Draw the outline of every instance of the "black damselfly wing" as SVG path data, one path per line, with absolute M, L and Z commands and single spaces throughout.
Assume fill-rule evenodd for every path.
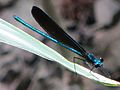
M 33 16 L 40 26 L 42 26 L 43 29 L 51 36 L 60 42 L 61 42 L 66 45 L 69 46 L 78 51 L 81 52 L 81 53 L 84 57 L 86 55 L 86 51 L 81 47 L 81 45 L 71 38 L 58 24 L 55 23 L 57 22 L 55 22 L 44 12 L 39 8 L 35 6 L 34 5 L 31 12 Z

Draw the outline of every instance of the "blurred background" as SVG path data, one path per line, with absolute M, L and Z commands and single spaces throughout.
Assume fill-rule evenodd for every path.
M 50 47 L 57 51 L 69 60 L 73 61 L 72 60 L 74 56 L 78 56 L 59 46 L 30 30 L 26 28 L 22 25 L 17 22 L 13 19 L 13 15 L 18 15 L 27 22 L 39 29 L 43 30 L 32 17 L 31 12 L 32 6 L 37 6 L 43 9 L 64 29 L 67 33 L 79 43 L 88 51 L 94 53 L 98 57 L 104 57 L 104 66 L 107 72 L 109 72 L 111 76 L 114 80 L 120 81 L 120 0 L 0 0 L 0 18 L 1 18 L 7 21 L 23 30 L 41 41 Z M 3 43 L 0 43 L 0 90 L 120 90 L 120 88 L 116 87 L 107 87 L 103 85 L 79 75 L 77 75 L 64 67 L 54 62 L 48 61 L 44 59 L 26 51 L 19 49 Z M 84 65 L 82 62 L 79 64 Z

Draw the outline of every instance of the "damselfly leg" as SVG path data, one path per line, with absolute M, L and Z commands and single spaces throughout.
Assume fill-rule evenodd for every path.
M 102 66 L 98 68 L 99 71 L 104 74 L 105 77 L 112 78 L 112 77 L 108 71 L 107 69 L 106 69 Z
M 77 75 L 76 68 L 75 63 L 76 65 L 76 60 L 85 61 L 83 58 L 75 57 L 73 57 L 74 66 L 76 77 Z
M 90 69 L 90 73 L 91 75 L 98 79 L 98 78 L 91 73 L 91 72 L 94 68 L 95 67 L 94 65 L 91 69 L 90 65 L 91 66 L 85 59 L 78 57 L 73 57 L 74 66 L 75 72 L 76 77 L 77 75 L 76 68 L 75 63 L 76 65 L 76 59 L 78 64 L 79 63 L 81 62 L 79 61 L 83 61 L 86 66 Z

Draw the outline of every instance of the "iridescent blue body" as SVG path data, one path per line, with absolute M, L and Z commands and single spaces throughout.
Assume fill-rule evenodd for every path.
M 30 29 L 36 32 L 46 38 L 54 42 L 55 43 L 59 44 L 60 45 L 73 52 L 81 56 L 82 56 L 81 52 L 79 52 L 76 50 L 64 44 L 53 38 L 47 34 L 37 29 L 24 21 L 19 17 L 17 16 L 13 16 L 15 19 L 16 20 L 24 25 Z
M 24 21 L 19 17 L 17 16 L 13 16 L 15 19 L 16 20 L 21 23 L 25 26 L 34 31 L 46 38 L 52 41 L 57 44 L 58 44 L 71 51 L 79 55 L 80 56 L 82 56 L 85 60 L 87 62 L 92 64 L 93 66 L 97 68 L 97 67 L 101 67 L 103 64 L 103 59 L 101 58 L 97 58 L 91 53 L 85 52 L 84 50 L 85 54 L 83 56 L 82 52 L 83 54 L 82 50 L 80 51 L 77 50 L 59 41 L 53 38 L 47 34 L 37 29 Z M 82 48 L 81 45 L 80 48 Z

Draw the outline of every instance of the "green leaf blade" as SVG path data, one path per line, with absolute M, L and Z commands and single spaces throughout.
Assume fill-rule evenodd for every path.
M 103 84 L 107 86 L 120 86 L 120 83 L 114 80 L 112 80 L 101 75 L 93 72 L 92 73 L 92 70 L 90 74 L 90 70 L 89 70 L 86 68 L 82 66 L 69 61 L 66 59 L 61 55 L 57 52 L 47 46 L 30 35 L 26 33 L 18 28 L 7 22 L 1 19 L 0 20 L 0 42 L 1 42 L 17 47 L 25 50 L 40 56 L 44 58 L 48 59 L 52 61 L 54 61 L 64 66 L 70 70 L 74 72 L 77 72 L 78 74 L 90 79 L 94 80 Z M 75 64 L 76 69 L 75 71 L 74 66 Z

